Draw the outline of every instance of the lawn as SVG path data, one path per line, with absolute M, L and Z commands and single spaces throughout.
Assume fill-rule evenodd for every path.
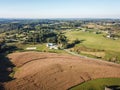
M 120 90 L 120 78 L 106 78 L 102 79 L 98 79 L 89 81 L 74 87 L 69 90 L 104 90 L 105 88 L 105 86 L 119 86 L 119 89 L 114 89 L 116 90 Z

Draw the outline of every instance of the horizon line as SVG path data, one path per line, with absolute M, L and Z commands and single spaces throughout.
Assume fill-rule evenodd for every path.
M 0 17 L 0 19 L 120 19 L 120 18 L 111 18 L 107 17 L 109 18 L 103 17 L 99 18 L 101 17 L 93 17 L 89 18 L 91 17 L 86 18 L 88 17 L 82 18 L 84 17 L 81 18 L 73 17 L 69 18 L 71 17 L 66 17 L 60 18 L 58 17 L 54 18 L 56 17 L 51 18 L 53 17 L 49 18 L 34 18 L 30 17 L 32 18 L 27 17 L 23 18 L 21 17 Z

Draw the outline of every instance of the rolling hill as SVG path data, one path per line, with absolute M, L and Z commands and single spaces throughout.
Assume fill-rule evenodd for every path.
M 116 78 L 120 78 L 120 65 L 109 62 L 98 60 L 91 60 L 83 58 L 66 54 L 47 53 L 41 52 L 37 52 L 32 51 L 28 52 L 19 52 L 13 53 L 8 55 L 8 57 L 13 64 L 18 68 L 14 76 L 15 79 L 9 82 L 4 83 L 4 88 L 7 90 L 65 90 L 80 83 L 95 79 L 100 78 L 108 78 L 112 77 Z

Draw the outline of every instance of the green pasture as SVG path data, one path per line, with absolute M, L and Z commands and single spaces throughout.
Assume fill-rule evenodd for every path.
M 101 49 L 108 50 L 116 51 L 120 51 L 120 38 L 119 40 L 115 40 L 103 37 L 103 34 L 94 34 L 93 32 L 89 32 L 77 31 L 71 30 L 73 31 L 66 31 L 65 34 L 70 41 L 72 41 L 76 39 L 83 40 L 83 42 L 77 45 L 80 46 L 81 45 L 82 46 L 83 45 L 89 48 Z
M 109 86 L 116 88 L 115 90 L 120 90 L 120 78 L 104 78 L 102 79 L 97 79 L 86 82 L 76 86 L 70 89 L 71 90 L 105 90 L 105 86 L 111 87 Z
M 98 50 L 98 51 L 94 53 L 98 53 L 100 50 L 105 53 L 104 57 L 101 58 L 109 61 L 113 61 L 113 62 L 115 61 L 116 63 L 120 63 L 120 39 L 116 40 L 115 40 L 105 37 L 105 33 L 103 34 L 96 34 L 92 32 L 85 32 L 81 30 L 77 31 L 78 30 L 67 30 L 69 31 L 65 31 L 64 33 L 67 37 L 69 41 L 69 42 L 73 42 L 72 41 L 77 39 L 82 41 L 81 42 L 81 43 L 78 44 L 73 47 L 74 49 L 74 47 L 81 48 L 85 48 L 93 50 Z M 92 56 L 88 54 L 90 52 L 82 53 L 82 50 L 80 54 L 86 55 L 85 54 L 88 56 Z M 94 57 L 93 54 L 92 57 Z

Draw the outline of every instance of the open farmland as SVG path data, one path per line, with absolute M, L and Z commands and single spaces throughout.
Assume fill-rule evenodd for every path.
M 119 85 L 120 75 L 120 65 L 117 63 L 120 63 L 120 45 L 119 24 L 119 20 L 104 20 L 64 20 L 66 19 L 60 20 L 48 20 L 44 19 L 38 20 L 31 20 L 18 20 L 14 22 L 14 20 L 7 22 L 1 22 L 0 27 L 0 84 L 0 90 L 66 90 L 76 86 L 77 85 L 82 85 L 86 82 L 86 90 L 92 89 L 91 88 L 87 82 L 94 82 L 92 88 L 96 87 L 105 88 L 106 85 Z M 92 22 L 94 26 L 90 27 L 85 26 Z M 104 83 L 99 85 L 99 84 L 99 79 L 105 79 L 101 81 Z M 98 83 L 98 85 L 94 85 L 94 83 Z M 109 83 L 112 79 L 113 81 Z M 85 89 L 80 89 L 83 90 Z M 100 89 L 95 89 L 98 90 Z
M 104 61 L 88 60 L 90 59 L 81 58 L 76 56 L 59 54 L 51 53 L 33 52 L 20 52 L 16 53 L 13 53 L 8 55 L 8 57 L 13 64 L 17 66 L 15 67 L 18 68 L 14 75 L 15 80 L 13 80 L 10 82 L 8 82 L 4 83 L 4 88 L 7 90 L 27 90 L 25 89 L 34 90 L 32 89 L 39 90 L 37 89 L 42 90 L 65 90 L 71 87 L 84 82 L 95 79 L 100 78 L 107 78 L 109 77 L 120 78 L 120 69 L 119 71 L 120 65 L 118 64 L 116 64 Z
M 96 53 L 96 56 L 101 54 L 102 55 L 101 58 L 109 61 L 111 60 L 112 62 L 112 58 L 118 57 L 117 58 L 119 64 L 120 59 L 120 55 L 119 57 L 120 51 L 120 39 L 116 40 L 115 40 L 108 38 L 107 38 L 103 36 L 105 34 L 96 34 L 92 32 L 88 32 L 80 31 L 73 30 L 71 31 L 65 31 L 65 34 L 70 41 L 71 42 L 76 39 L 83 41 L 72 48 L 76 49 L 74 48 L 81 49 L 80 52 L 80 54 L 90 56 L 90 55 L 95 56 Z
M 102 51 L 102 49 L 105 50 L 117 51 L 120 52 L 120 40 L 114 40 L 103 37 L 103 34 L 96 34 L 88 32 L 79 31 L 75 31 L 74 30 L 70 31 L 66 31 L 65 34 L 68 38 L 71 42 L 72 41 L 76 39 L 83 40 L 83 42 L 78 45 L 82 45 L 81 46 L 83 45 L 89 48 L 101 49 Z

